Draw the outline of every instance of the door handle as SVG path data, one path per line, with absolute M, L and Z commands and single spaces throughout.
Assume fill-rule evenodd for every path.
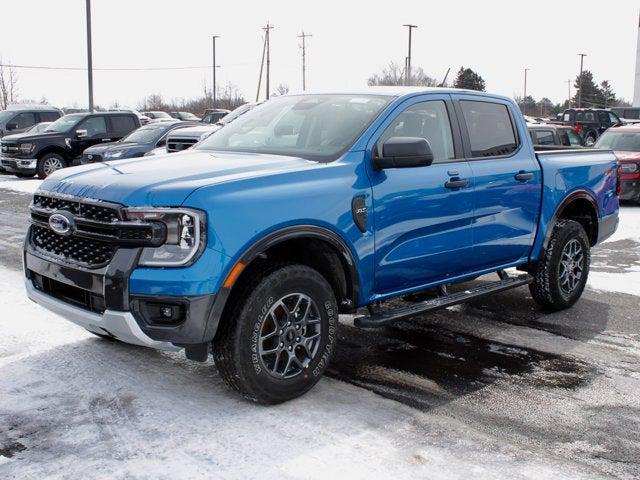
M 449 189 L 455 189 L 467 187 L 470 183 L 468 179 L 456 179 L 454 180 L 449 180 L 445 182 L 445 187 Z
M 534 174 L 530 172 L 526 172 L 522 171 L 517 173 L 514 177 L 517 181 L 521 182 L 525 182 L 534 178 Z

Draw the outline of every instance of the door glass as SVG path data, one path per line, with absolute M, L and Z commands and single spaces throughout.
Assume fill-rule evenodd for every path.
M 30 112 L 24 112 L 15 116 L 9 123 L 13 123 L 17 124 L 16 129 L 24 129 L 34 125 L 36 123 L 35 114 Z
M 460 101 L 460 103 L 469 136 L 472 157 L 486 157 L 508 155 L 517 150 L 518 145 L 508 109 L 506 105 L 491 102 L 469 101 Z
M 542 145 L 553 145 L 555 144 L 553 132 L 549 130 L 538 130 L 535 132 L 537 140 L 537 144 Z
M 378 142 L 380 150 L 385 141 L 393 137 L 417 137 L 424 138 L 428 141 L 434 156 L 434 163 L 450 161 L 455 158 L 451 127 L 445 101 L 438 100 L 418 103 L 413 105 L 400 114 L 392 124 L 385 131 Z
M 608 113 L 610 122 L 614 124 L 619 123 L 619 118 L 614 114 L 610 112 Z
M 80 130 L 84 129 L 87 130 L 87 138 L 89 138 L 106 135 L 107 131 L 106 124 L 104 117 L 100 116 L 96 117 L 92 117 L 85 120 L 78 125 L 77 129 Z

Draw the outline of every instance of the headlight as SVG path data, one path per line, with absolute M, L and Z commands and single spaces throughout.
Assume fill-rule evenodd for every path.
M 620 166 L 620 172 L 623 173 L 634 173 L 638 171 L 639 169 L 638 164 L 634 163 L 621 163 Z
M 105 159 L 120 158 L 125 152 L 122 150 L 117 150 L 115 151 L 107 151 L 105 154 Z
M 35 146 L 34 144 L 30 143 L 23 143 L 18 146 L 20 153 L 24 154 L 28 154 L 32 152 L 34 150 Z
M 145 247 L 140 257 L 138 264 L 142 266 L 164 267 L 169 266 L 184 266 L 190 264 L 201 254 L 205 244 L 205 213 L 196 210 L 177 208 L 141 208 L 126 208 L 126 215 L 128 219 L 150 222 L 161 222 L 165 224 L 167 234 L 165 243 L 158 247 Z

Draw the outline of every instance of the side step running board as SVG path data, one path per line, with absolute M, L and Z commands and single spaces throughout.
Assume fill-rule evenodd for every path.
M 396 321 L 459 304 L 476 298 L 529 284 L 533 281 L 533 277 L 527 274 L 510 277 L 503 270 L 497 273 L 501 278 L 498 282 L 493 282 L 480 286 L 455 293 L 442 295 L 438 297 L 409 306 L 370 315 L 366 316 L 361 316 L 354 318 L 354 324 L 359 327 L 369 328 L 383 326 Z M 442 289 L 442 291 L 446 292 L 446 289 Z

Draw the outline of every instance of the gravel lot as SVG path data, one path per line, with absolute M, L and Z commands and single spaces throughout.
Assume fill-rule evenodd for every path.
M 525 287 L 380 330 L 356 330 L 348 317 L 343 319 L 339 345 L 329 376 L 302 399 L 275 407 L 261 407 L 242 401 L 224 387 L 212 362 L 203 364 L 187 361 L 182 354 L 169 354 L 98 339 L 29 302 L 23 294 L 20 254 L 30 195 L 3 188 L 0 180 L 0 312 L 0 478 L 323 478 L 492 478 L 542 479 L 640 478 L 640 340 L 638 308 L 640 289 L 640 207 L 624 207 L 621 232 L 594 252 L 593 283 L 574 309 L 550 315 L 538 310 Z

